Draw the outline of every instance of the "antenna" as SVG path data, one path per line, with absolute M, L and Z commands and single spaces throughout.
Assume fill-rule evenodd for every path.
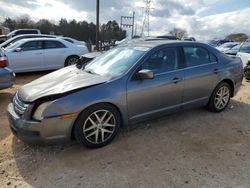
M 149 36 L 150 26 L 150 16 L 151 4 L 152 0 L 144 0 L 145 4 L 144 11 L 143 24 L 142 26 L 141 37 L 144 33 L 146 29 L 147 32 L 147 36 Z

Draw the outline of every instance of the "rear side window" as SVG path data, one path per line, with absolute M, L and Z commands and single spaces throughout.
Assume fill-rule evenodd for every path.
M 240 49 L 240 52 L 250 53 L 250 44 L 243 44 Z
M 75 43 L 71 40 L 66 38 L 67 39 L 63 39 L 71 43 Z
M 22 51 L 26 51 L 39 50 L 43 49 L 42 42 L 43 41 L 29 41 L 31 42 L 27 42 L 21 46 L 22 50 Z
M 217 61 L 217 59 L 213 54 L 209 53 L 206 49 L 199 47 L 183 47 L 186 62 L 186 66 L 189 67 L 197 66 L 202 65 L 208 64 L 208 63 Z M 210 59 L 211 57 L 211 61 Z
M 52 49 L 61 48 L 65 48 L 66 46 L 60 42 L 58 41 L 45 41 L 45 49 Z

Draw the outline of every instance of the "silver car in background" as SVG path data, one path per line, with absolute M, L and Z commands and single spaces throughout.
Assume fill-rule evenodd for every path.
M 181 110 L 205 105 L 210 111 L 221 112 L 226 108 L 230 100 L 237 92 L 241 85 L 243 77 L 243 71 L 241 59 L 237 57 L 231 58 L 206 44 L 195 42 L 171 41 L 142 41 L 137 43 L 123 45 L 113 49 L 97 57 L 85 66 L 70 66 L 49 74 L 23 86 L 15 95 L 8 107 L 8 114 L 11 130 L 18 138 L 31 143 L 36 143 L 69 140 L 73 137 L 81 144 L 93 148 L 104 146 L 112 141 L 120 128 L 130 124 L 158 117 Z

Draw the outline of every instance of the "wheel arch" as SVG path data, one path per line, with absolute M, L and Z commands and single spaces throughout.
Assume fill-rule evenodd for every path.
M 92 104 L 83 109 L 79 114 L 75 120 L 72 126 L 71 131 L 71 140 L 74 139 L 74 133 L 75 123 L 79 117 L 80 114 L 89 108 L 93 107 L 94 106 L 103 104 L 112 106 L 113 107 L 117 110 L 120 116 L 121 120 L 121 128 L 124 128 L 124 118 L 122 114 L 121 109 L 116 105 L 110 102 L 100 102 L 98 103 Z
M 80 56 L 75 54 L 71 55 L 69 55 L 65 58 L 64 62 L 64 66 L 66 66 L 67 60 L 70 58 L 75 57 L 80 58 Z
M 234 83 L 231 79 L 227 78 L 222 80 L 216 85 L 216 87 L 220 84 L 224 82 L 229 84 L 231 88 L 232 92 L 231 90 L 231 97 L 235 96 L 234 95 L 234 90 L 235 88 Z

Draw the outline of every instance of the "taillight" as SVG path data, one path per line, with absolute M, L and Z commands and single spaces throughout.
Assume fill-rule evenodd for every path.
M 0 66 L 1 68 L 9 66 L 8 65 L 8 59 L 5 57 L 0 57 Z

